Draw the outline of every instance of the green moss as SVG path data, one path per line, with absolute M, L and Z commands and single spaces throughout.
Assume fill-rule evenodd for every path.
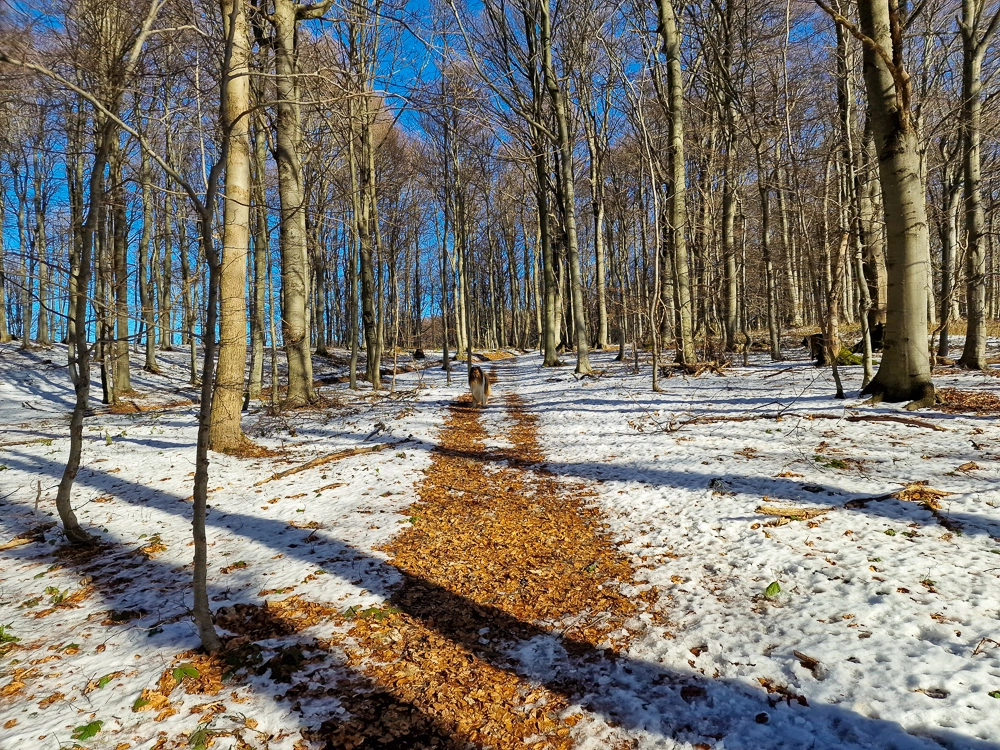
M 853 365 L 859 365 L 863 364 L 862 356 L 854 353 L 849 348 L 843 347 L 840 351 L 838 358 L 838 365 L 846 366 Z

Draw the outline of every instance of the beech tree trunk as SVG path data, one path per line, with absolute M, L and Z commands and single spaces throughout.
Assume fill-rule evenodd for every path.
M 869 40 L 864 46 L 864 72 L 879 163 L 887 237 L 887 302 L 883 357 L 875 377 L 862 392 L 891 402 L 910 401 L 909 409 L 934 404 L 934 394 L 928 349 L 927 302 L 929 243 L 924 190 L 920 174 L 920 159 L 916 132 L 911 116 L 909 76 L 903 67 L 902 15 L 896 0 L 859 0 L 860 30 Z
M 4 233 L 0 231 L 0 343 L 7 343 L 11 341 L 11 338 L 7 316 L 6 267 L 6 245 Z M 0 201 L 0 226 L 5 226 L 5 206 L 3 201 Z M 5 186 L 0 180 L 0 193 L 5 193 Z
M 566 251 L 569 268 L 570 295 L 574 327 L 577 362 L 575 370 L 576 374 L 586 374 L 592 371 L 589 359 L 589 344 L 583 297 L 583 284 L 577 235 L 573 159 L 573 142 L 564 91 L 560 87 L 553 62 L 549 0 L 542 0 L 540 4 L 540 38 L 543 61 L 543 80 L 549 94 L 557 127 L 557 143 L 561 176 L 560 186 L 564 215 Z
M 140 155 L 140 173 L 142 212 L 142 227 L 138 250 L 138 281 L 141 312 L 145 330 L 145 357 L 144 370 L 158 374 L 159 370 L 155 356 L 155 312 L 151 296 L 151 281 L 149 271 L 150 249 L 153 220 L 153 211 L 151 189 L 151 178 L 148 155 L 143 148 Z
M 678 332 L 677 361 L 692 366 L 697 360 L 694 343 L 693 309 L 686 234 L 687 230 L 686 183 L 684 136 L 684 95 L 681 56 L 681 39 L 672 0 L 657 0 L 658 18 L 658 31 L 662 40 L 667 69 L 667 95 L 669 107 L 668 140 L 670 196 L 666 212 L 669 225 L 677 308 Z
M 115 352 L 114 361 L 114 374 L 115 394 L 120 395 L 132 391 L 130 376 L 129 331 L 128 278 L 128 232 L 123 171 L 121 161 L 123 156 L 116 150 L 112 174 L 115 180 L 113 191 L 112 228 L 113 275 L 114 283 L 115 339 L 113 343 Z
M 300 154 L 301 122 L 297 76 L 296 30 L 299 19 L 320 17 L 331 2 L 310 6 L 300 6 L 292 0 L 275 0 L 273 13 L 270 17 L 274 28 L 275 82 L 277 91 L 276 152 L 280 206 L 281 267 L 282 281 L 282 331 L 287 358 L 288 384 L 286 403 L 292 406 L 300 406 L 315 400 L 313 383 L 308 314 L 309 280 L 305 195 Z
M 987 268 L 984 230 L 985 218 L 980 191 L 981 170 L 982 65 L 987 48 L 1000 20 L 999 8 L 985 31 L 980 35 L 980 23 L 985 4 L 984 0 L 963 0 L 960 27 L 963 45 L 962 110 L 966 249 L 966 273 L 968 318 L 966 340 L 959 364 L 970 369 L 986 369 L 986 288 Z
M 267 209 L 265 201 L 265 186 L 266 140 L 262 122 L 258 120 L 254 135 L 254 158 L 253 201 L 254 215 L 253 262 L 253 283 L 250 328 L 251 350 L 251 362 L 248 389 L 249 398 L 260 398 L 262 387 L 264 347 L 265 343 L 265 312 L 266 272 L 269 262 L 269 233 L 267 223 Z
M 251 176 L 251 155 L 249 138 L 250 82 L 250 48 L 249 29 L 243 0 L 222 0 L 231 42 L 230 58 L 222 88 L 221 114 L 223 127 L 228 131 L 228 148 L 225 166 L 225 183 L 223 204 L 222 249 L 219 285 L 219 309 L 220 319 L 217 366 L 212 402 L 209 442 L 213 451 L 228 452 L 239 450 L 247 442 L 241 428 L 241 420 L 247 351 L 247 307 L 245 294 L 250 236 Z

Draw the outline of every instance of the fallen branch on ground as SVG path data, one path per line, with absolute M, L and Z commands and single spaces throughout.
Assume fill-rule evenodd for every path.
M 886 415 L 855 415 L 845 416 L 838 414 L 827 414 L 823 413 L 805 414 L 788 412 L 786 413 L 772 413 L 753 415 L 741 415 L 730 417 L 698 417 L 682 422 L 681 425 L 696 424 L 706 424 L 726 422 L 738 422 L 771 419 L 778 421 L 784 418 L 797 418 L 810 420 L 823 419 L 844 420 L 850 422 L 860 422 L 864 421 L 877 422 L 893 422 L 911 426 L 947 432 L 947 428 L 922 420 Z
M 46 444 L 51 445 L 54 438 L 35 438 L 33 439 L 1 443 L 0 444 L 0 449 L 16 446 L 32 444 Z
M 760 505 L 754 511 L 764 515 L 776 516 L 798 521 L 811 519 L 827 513 L 833 510 L 833 508 L 805 508 L 783 507 L 764 505 Z
M 947 429 L 938 425 L 922 420 L 899 417 L 887 415 L 856 415 L 845 418 L 847 421 L 852 422 L 869 421 L 876 422 L 893 422 L 903 424 L 909 426 L 925 428 L 940 431 L 948 431 Z
M 399 441 L 390 443 L 381 443 L 373 445 L 355 447 L 334 452 L 311 460 L 299 466 L 275 474 L 254 484 L 257 486 L 336 461 L 354 456 L 380 451 L 406 441 Z

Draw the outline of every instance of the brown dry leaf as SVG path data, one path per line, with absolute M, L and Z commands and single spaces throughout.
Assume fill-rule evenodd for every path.
M 64 694 L 60 692 L 56 692 L 40 701 L 37 704 L 39 708 L 44 709 L 48 708 L 51 705 L 64 697 Z
M 0 698 L 9 697 L 18 693 L 26 686 L 26 683 L 15 678 L 15 679 L 0 689 Z
M 84 694 L 88 694 L 100 688 L 100 682 L 106 677 L 108 683 L 120 677 L 126 673 L 120 670 L 90 680 L 83 691 Z
M 3 724 L 3 728 L 8 729 L 12 728 L 16 725 L 18 721 L 16 718 L 12 718 Z
M 794 700 L 805 707 L 809 705 L 806 698 L 796 693 L 784 685 L 780 685 L 768 678 L 761 677 L 757 680 L 765 690 L 770 694 L 776 694 L 782 696 L 790 706 L 791 701 Z
M 151 558 L 157 554 L 166 551 L 167 547 L 160 539 L 158 535 L 154 535 L 147 544 L 138 548 L 138 552 L 139 552 Z
M 169 705 L 169 701 L 166 695 L 158 691 L 147 688 L 143 690 L 139 698 L 133 706 L 133 712 L 154 711 L 158 711 Z
M 171 716 L 176 714 L 177 710 L 172 707 L 168 706 L 161 711 L 154 717 L 154 721 L 160 722 Z
M 28 663 L 33 666 L 50 662 L 56 660 L 61 660 L 62 656 L 58 654 L 52 654 L 42 658 L 30 660 Z
M 216 714 L 227 711 L 225 704 L 219 701 L 211 702 L 200 704 L 190 707 L 189 713 L 203 714 L 199 720 L 199 723 L 203 723 Z
M 967 472 L 982 469 L 979 465 L 972 461 L 969 461 L 957 467 L 956 471 Z
M 12 678 L 11 682 L 0 688 L 0 698 L 9 697 L 18 693 L 26 687 L 27 681 L 38 676 L 39 670 L 33 667 L 16 667 L 10 675 Z

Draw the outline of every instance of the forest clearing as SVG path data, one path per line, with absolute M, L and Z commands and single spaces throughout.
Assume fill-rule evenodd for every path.
M 657 395 L 611 353 L 595 354 L 596 376 L 578 380 L 569 369 L 543 369 L 537 353 L 482 364 L 495 373 L 494 398 L 484 410 L 472 407 L 458 366 L 451 387 L 439 366 L 400 375 L 395 393 L 352 392 L 345 384 L 322 386 L 320 406 L 273 415 L 256 408 L 243 419 L 262 456 L 212 456 L 208 526 L 210 604 L 226 649 L 206 656 L 190 618 L 191 489 L 196 433 L 196 392 L 184 383 L 184 356 L 166 357 L 165 376 L 138 376 L 140 411 L 99 407 L 89 416 L 76 511 L 101 545 L 82 552 L 63 545 L 52 502 L 67 445 L 65 412 L 72 399 L 63 367 L 46 363 L 56 350 L 23 354 L 6 346 L 0 358 L 3 673 L 0 683 L 0 746 L 26 747 L 151 748 L 493 747 L 578 748 L 995 748 L 999 733 L 1000 504 L 995 396 L 971 412 L 947 407 L 918 413 L 833 399 L 829 370 L 812 367 L 802 349 L 780 364 L 755 354 L 751 367 L 668 378 Z M 936 376 L 940 386 L 989 395 L 993 374 L 951 372 Z M 856 388 L 860 367 L 843 368 L 847 386 Z M 297 472 L 315 457 L 341 457 Z M 328 364 L 317 378 L 346 372 Z M 369 444 L 385 448 L 362 454 L 350 450 Z

